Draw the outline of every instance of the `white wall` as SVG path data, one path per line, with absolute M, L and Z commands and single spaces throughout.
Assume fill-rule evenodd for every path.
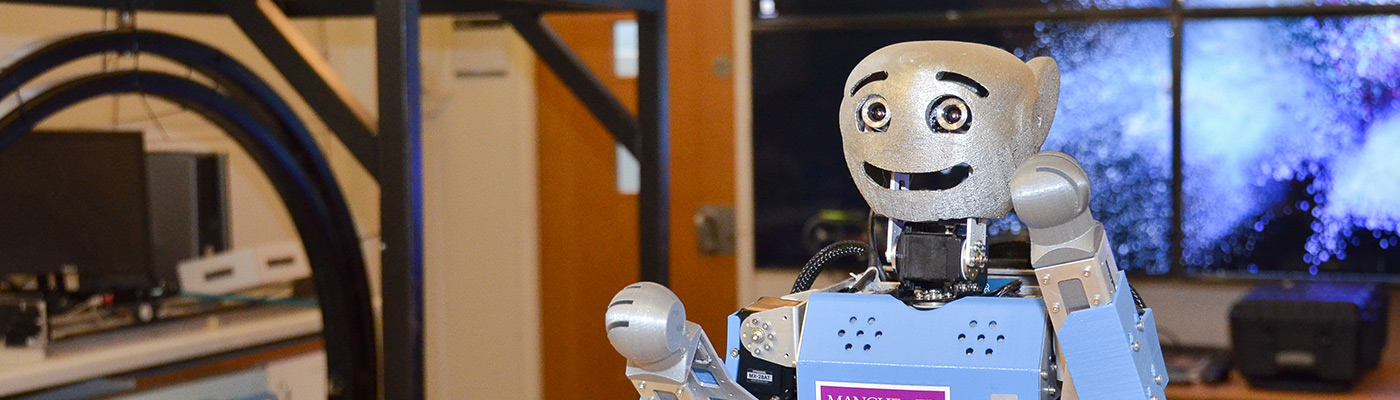
M 754 227 L 754 191 L 752 135 L 753 117 L 751 34 L 750 0 L 733 0 L 734 78 L 734 121 L 735 198 L 736 222 L 735 226 L 736 254 L 736 307 L 742 308 L 758 298 L 763 293 L 759 287 L 756 269 L 756 257 Z
M 425 18 L 422 24 L 426 219 L 425 311 L 428 394 L 433 399 L 539 398 L 538 310 L 534 90 L 532 52 L 507 28 L 456 33 L 449 18 Z M 284 208 L 263 175 L 237 146 L 205 121 L 157 99 L 126 98 L 93 100 L 46 121 L 39 127 L 138 130 L 145 132 L 148 149 L 196 149 L 230 153 L 232 231 L 234 247 L 295 239 L 297 235 Z M 225 17 L 140 13 L 136 19 L 138 27 L 172 32 L 214 45 L 242 61 L 272 84 L 297 110 L 322 145 L 345 192 L 365 244 L 374 286 L 378 288 L 378 187 L 246 37 Z M 297 25 L 369 110 L 376 110 L 376 78 L 373 22 L 367 19 L 298 20 Z M 109 27 L 114 16 L 94 10 L 0 4 L 0 53 L 6 53 L 44 38 Z M 497 58 L 508 73 L 496 78 L 456 78 L 458 68 L 484 54 Z M 103 60 L 94 57 L 40 78 L 42 82 L 103 69 Z M 139 66 L 183 75 L 188 71 L 153 57 L 141 57 Z M 107 68 L 131 68 L 137 59 L 123 57 L 106 59 Z M 8 111 L 18 100 L 0 99 L 0 112 Z
M 508 26 L 446 32 L 424 29 L 424 35 L 443 35 L 452 42 L 451 50 L 425 59 L 425 72 L 430 62 L 442 65 L 433 72 L 443 84 L 425 94 L 425 162 L 428 270 L 425 277 L 428 398 L 433 399 L 540 399 L 538 236 L 534 54 Z

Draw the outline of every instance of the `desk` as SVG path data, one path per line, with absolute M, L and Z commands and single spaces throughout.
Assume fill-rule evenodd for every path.
M 27 363 L 7 364 L 0 368 L 0 397 L 42 389 L 201 357 L 318 333 L 322 328 L 320 310 L 314 309 L 269 306 L 251 308 L 204 317 L 196 317 L 90 335 L 61 341 L 51 344 L 48 358 Z
M 1339 393 L 1298 392 L 1265 390 L 1251 388 L 1239 374 L 1233 371 L 1226 382 L 1216 385 L 1179 385 L 1169 386 L 1166 392 L 1168 399 L 1175 400 L 1287 400 L 1291 399 L 1308 400 L 1367 400 L 1400 399 L 1400 367 L 1389 365 L 1383 365 L 1368 373 L 1361 383 L 1351 392 Z

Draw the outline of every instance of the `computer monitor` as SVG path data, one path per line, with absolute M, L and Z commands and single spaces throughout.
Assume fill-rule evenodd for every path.
M 1047 55 L 1057 59 L 1062 73 L 1059 107 L 1044 149 L 1064 151 L 1081 161 L 1093 182 L 1092 210 L 1105 226 L 1120 266 L 1135 273 L 1262 278 L 1400 281 L 1400 160 L 1400 45 L 1400 15 L 1364 15 L 1370 9 L 1357 7 L 1355 16 L 1299 17 L 1296 7 L 1267 18 L 1273 5 L 1311 5 L 1305 0 L 1185 0 L 1182 6 L 1199 10 L 1188 14 L 1157 0 L 937 2 L 924 3 L 763 0 L 756 9 L 753 36 L 755 223 L 758 265 L 800 265 L 815 247 L 809 241 L 860 238 L 859 220 L 868 210 L 846 173 L 836 122 L 838 94 L 851 66 L 879 47 L 910 40 L 961 40 L 1001 47 L 1024 59 Z M 965 11 L 970 17 L 937 29 L 897 16 L 906 12 L 945 12 L 946 16 Z M 990 226 L 994 244 L 999 238 L 1023 238 L 1024 228 L 1013 215 Z M 1137 8 L 1139 17 L 1124 20 L 1105 9 Z M 1048 11 L 1058 18 L 1027 22 L 1022 17 Z M 1182 17 L 1180 32 L 1169 22 Z
M 1184 26 L 1182 100 L 1182 263 L 1188 273 L 1204 276 L 1400 281 L 1400 134 L 1400 48 L 1394 39 L 1400 36 L 1400 16 L 1358 16 L 1233 19 L 1186 21 Z
M 80 132 L 35 132 L 23 136 L 0 152 L 0 274 L 40 275 L 60 272 L 69 267 L 79 274 L 79 291 L 88 292 L 153 287 L 147 209 L 146 170 L 142 136 L 138 133 Z

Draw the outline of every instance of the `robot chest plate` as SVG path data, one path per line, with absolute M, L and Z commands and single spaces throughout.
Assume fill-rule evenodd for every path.
M 816 293 L 810 298 L 804 320 L 797 366 L 797 390 L 800 400 L 914 400 L 1001 399 L 1032 400 L 1046 398 L 1047 387 L 1054 387 L 1055 376 L 1049 372 L 1052 347 L 1044 306 L 1040 299 L 976 297 L 963 298 L 935 310 L 915 310 L 889 295 Z

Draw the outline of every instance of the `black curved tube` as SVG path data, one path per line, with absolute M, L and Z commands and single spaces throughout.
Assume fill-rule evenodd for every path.
M 36 44 L 19 51 L 0 73 L 0 98 L 8 96 L 24 84 L 52 69 L 84 57 L 112 52 L 152 54 L 186 66 L 209 78 L 229 93 L 229 97 L 234 99 L 252 114 L 265 121 L 267 126 L 280 127 L 272 132 L 291 149 L 298 162 L 311 171 L 313 179 L 318 181 L 320 190 L 333 207 L 344 206 L 346 202 L 328 163 L 319 151 L 309 151 L 320 148 L 303 123 L 287 103 L 263 80 L 235 59 L 215 48 L 193 40 L 162 32 L 132 29 L 128 30 L 106 30 L 83 33 Z M 337 214 L 342 214 L 347 218 L 337 223 L 354 230 L 348 207 L 343 210 L 335 210 Z M 323 300 L 323 306 L 334 303 Z M 347 270 L 340 273 L 355 273 Z
M 327 359 L 335 399 L 374 399 L 377 395 L 376 348 L 368 288 L 364 278 L 363 259 L 360 253 L 358 235 L 352 230 L 343 230 L 347 218 L 337 221 L 335 209 L 344 207 L 333 207 L 322 194 L 325 189 L 297 159 L 293 152 L 264 121 L 233 100 L 197 82 L 164 73 L 141 71 L 120 71 L 81 77 L 49 88 L 0 119 L 0 152 L 19 137 L 30 132 L 36 124 L 57 112 L 88 99 L 110 94 L 143 93 L 159 97 L 186 107 L 223 129 L 251 155 L 274 185 L 289 211 L 303 241 L 321 300 L 331 299 L 346 307 L 329 309 L 323 301 L 324 336 L 327 343 Z M 320 157 L 319 151 L 310 148 L 311 155 Z M 358 265 L 358 271 L 340 271 Z
M 796 293 L 809 290 L 828 262 L 843 257 L 869 253 L 873 251 L 866 242 L 848 240 L 834 243 L 825 247 L 816 253 L 803 267 L 790 292 Z
M 310 136 L 300 120 L 282 98 L 255 74 L 234 59 L 212 47 L 189 39 L 165 33 L 145 30 L 103 30 L 63 37 L 29 46 L 13 53 L 3 64 L 5 68 L 0 71 L 0 96 L 7 96 L 24 84 L 52 69 L 84 57 L 108 53 L 134 53 L 155 55 L 188 67 L 211 79 L 222 88 L 245 96 L 233 95 L 229 97 L 252 100 L 256 106 L 248 108 L 259 116 L 266 118 L 270 125 L 282 125 L 290 134 L 284 137 L 295 141 L 296 136 Z
M 318 146 L 296 114 L 271 87 L 235 59 L 212 47 L 193 40 L 161 32 L 142 30 L 110 30 L 78 34 L 31 46 L 19 52 L 0 74 L 0 97 L 7 96 L 22 85 L 49 70 L 77 59 L 98 54 L 114 52 L 152 54 L 186 66 L 211 79 L 246 110 L 276 129 L 270 129 L 303 167 L 308 170 L 331 209 L 337 229 L 356 232 L 347 204 L 332 172 Z M 342 299 L 328 296 L 322 281 L 316 280 L 323 313 L 362 314 L 372 322 L 364 326 L 340 328 L 325 320 L 328 348 L 335 349 L 340 346 L 331 333 L 338 330 L 357 331 L 352 334 L 373 339 L 372 310 L 369 305 L 368 282 L 357 238 L 351 250 L 357 254 L 353 261 L 329 266 L 352 287 L 365 287 L 364 299 Z M 378 356 L 374 346 L 356 351 Z M 312 266 L 318 275 L 326 274 L 325 269 Z M 367 369 L 373 371 L 374 367 L 362 366 Z

